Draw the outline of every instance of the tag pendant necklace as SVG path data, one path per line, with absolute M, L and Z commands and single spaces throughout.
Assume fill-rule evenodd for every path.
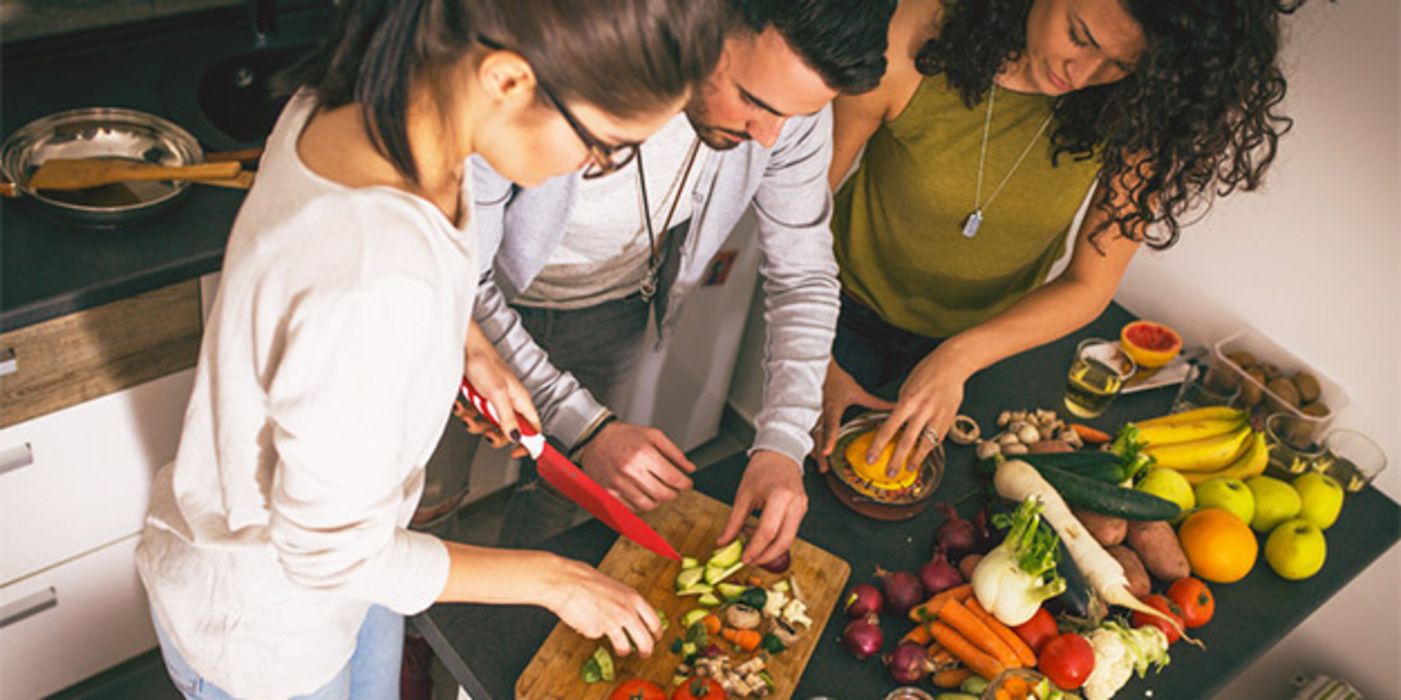
M 639 286 L 639 294 L 643 304 L 649 304 L 657 292 L 661 264 L 657 235 L 653 226 L 643 164 L 642 150 L 639 147 L 637 157 L 639 185 L 642 202 L 642 215 L 648 235 L 649 248 L 648 263 L 646 274 Z M 692 143 L 685 159 L 678 181 L 674 184 L 676 190 L 675 195 L 662 226 L 662 236 L 668 231 L 673 217 L 681 199 L 685 194 L 684 186 L 697 157 L 700 141 L 698 136 Z
M 966 239 L 975 237 L 984 219 L 983 211 L 997 197 L 1048 127 L 1054 115 L 1054 111 L 1049 114 L 1038 130 L 985 202 L 982 198 L 982 189 L 991 123 L 997 87 L 993 82 L 989 95 L 981 144 L 974 198 L 973 209 L 964 219 L 962 225 L 962 234 Z

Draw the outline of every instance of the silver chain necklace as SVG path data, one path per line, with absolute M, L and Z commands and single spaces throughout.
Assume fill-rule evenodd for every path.
M 996 198 L 1022 163 L 1044 132 L 1054 116 L 1054 110 L 1047 117 L 1038 130 L 986 201 L 982 200 L 982 188 L 989 135 L 997 86 L 994 82 L 989 95 L 982 138 L 975 190 L 975 195 L 972 212 L 962 222 L 962 235 L 967 238 L 973 238 L 977 233 L 983 221 L 983 212 Z
M 658 288 L 660 267 L 659 250 L 656 233 L 653 226 L 643 164 L 642 148 L 637 152 L 638 180 L 642 202 L 642 213 L 648 235 L 649 246 L 648 265 L 646 274 L 639 286 L 641 301 L 645 304 L 650 303 Z M 685 194 L 684 186 L 697 156 L 701 140 L 697 137 L 691 144 L 679 176 L 679 180 L 673 183 L 676 193 L 662 226 L 661 234 L 665 235 L 669 229 L 673 217 L 682 198 Z

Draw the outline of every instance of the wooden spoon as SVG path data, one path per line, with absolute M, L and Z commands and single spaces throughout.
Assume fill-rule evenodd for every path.
M 242 170 L 242 164 L 236 161 L 211 163 L 202 163 L 180 166 L 165 166 L 126 160 L 88 159 L 54 159 L 43 162 L 27 183 L 32 189 L 68 190 L 83 189 L 117 182 L 204 179 L 226 179 L 235 177 Z

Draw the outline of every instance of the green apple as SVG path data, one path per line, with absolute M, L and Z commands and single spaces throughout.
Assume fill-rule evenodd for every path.
M 1261 475 L 1250 478 L 1246 483 L 1254 496 L 1255 504 L 1254 518 L 1248 521 L 1253 529 L 1260 533 L 1270 533 L 1281 523 L 1299 516 L 1302 506 L 1302 502 L 1298 492 L 1287 482 L 1273 477 Z
M 1196 504 L 1196 497 L 1191 484 L 1184 476 L 1175 470 L 1162 468 L 1152 468 L 1147 473 L 1138 483 L 1135 488 L 1140 491 L 1154 495 L 1177 504 L 1181 509 L 1181 514 L 1173 521 L 1181 520 Z
M 1310 472 L 1296 478 L 1292 484 L 1302 500 L 1301 517 L 1310 521 L 1324 531 L 1335 523 L 1343 506 L 1344 492 L 1340 484 L 1330 476 L 1317 472 Z
M 1256 512 L 1256 507 L 1254 495 L 1244 482 L 1238 479 L 1226 477 L 1212 477 L 1195 486 L 1195 497 L 1198 508 L 1217 507 L 1232 513 L 1246 523 L 1250 523 Z
M 1265 556 L 1272 569 L 1281 577 L 1290 580 L 1302 580 L 1311 577 L 1321 569 L 1326 559 L 1327 552 L 1326 539 L 1321 529 L 1305 518 L 1294 518 L 1283 522 L 1273 529 L 1266 541 Z

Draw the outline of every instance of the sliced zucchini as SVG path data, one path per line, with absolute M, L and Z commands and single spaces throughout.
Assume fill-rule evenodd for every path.
M 703 593 L 697 600 L 698 604 L 712 608 L 721 605 L 723 601 L 712 593 Z
M 701 621 L 706 616 L 711 613 L 709 610 L 702 608 L 696 608 L 685 614 L 680 620 L 682 627 L 688 629 L 693 625 Z
M 743 544 L 738 538 L 726 546 L 715 550 L 707 562 L 707 567 L 713 566 L 719 568 L 726 569 L 734 565 L 739 562 L 743 551 Z
M 716 584 L 716 590 L 726 601 L 732 601 L 736 599 L 746 590 L 746 586 L 741 584 L 723 583 Z
M 678 590 L 685 589 L 701 582 L 705 574 L 705 567 L 692 567 L 682 569 L 676 579 L 676 586 Z

